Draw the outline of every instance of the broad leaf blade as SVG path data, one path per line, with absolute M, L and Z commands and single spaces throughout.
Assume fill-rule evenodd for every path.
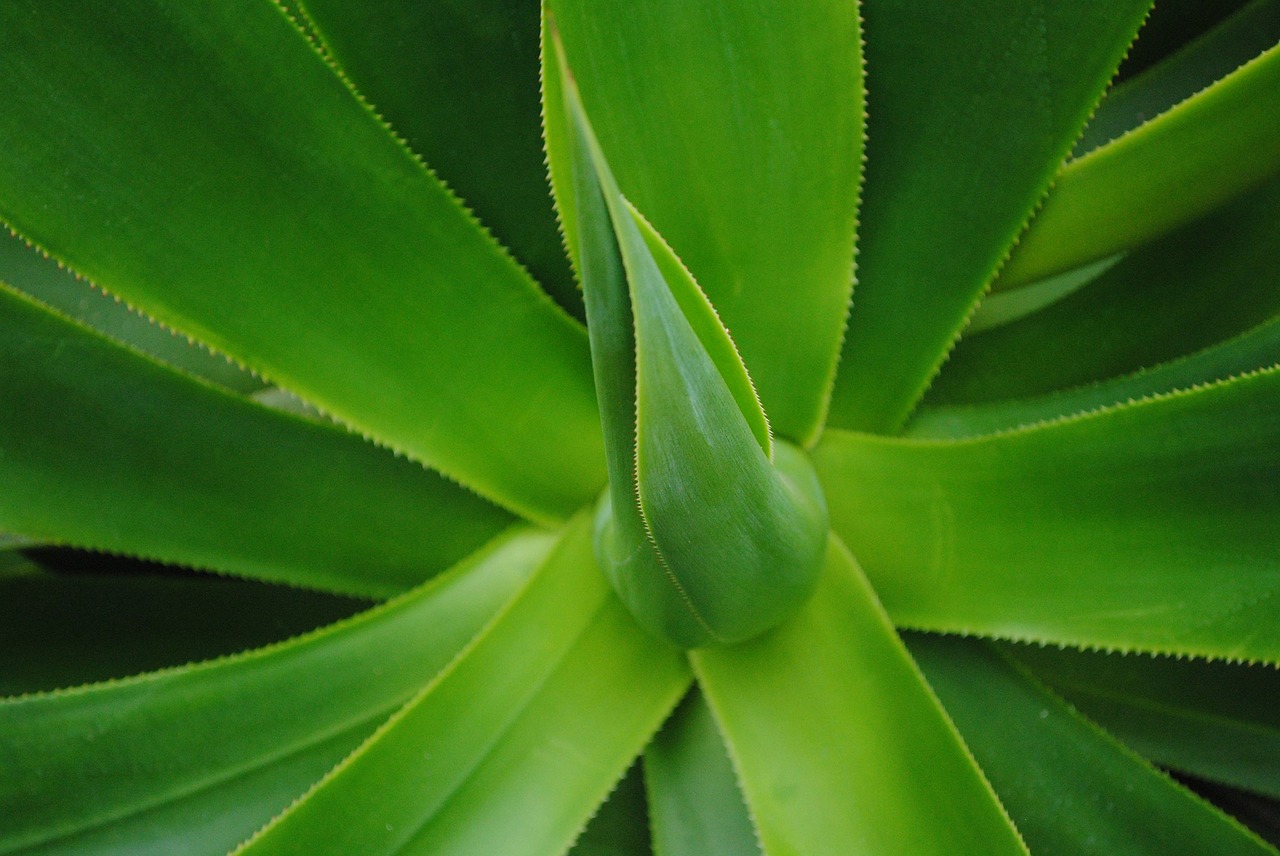
M 281 853 L 380 854 L 543 854 L 564 851 L 689 684 L 688 669 L 679 652 L 639 629 L 612 595 L 592 557 L 589 518 L 579 516 L 532 582 L 458 660 L 308 795 L 236 852 L 249 856 Z
M 766 853 L 817 856 L 855 852 L 878 856 L 971 853 L 1026 854 L 1019 837 L 916 668 L 848 551 L 833 537 L 818 592 L 794 618 L 756 640 L 731 648 L 701 650 L 692 655 L 699 682 L 726 738 Z
M 1280 369 L 1271 369 L 1208 387 L 1004 434 L 955 441 L 899 440 L 828 430 L 814 457 L 826 491 L 835 531 L 848 540 L 897 624 L 909 627 L 1127 649 L 1280 660 L 1280 630 L 1271 618 L 1280 575 L 1275 559 L 1280 538 Z
M 588 823 L 567 856 L 653 856 L 642 769 L 638 762 L 631 767 Z
M 1006 652 L 1023 663 L 1085 713 L 1145 757 L 1178 771 L 1280 799 L 1280 718 L 1274 701 L 1280 696 L 1280 672 L 1270 666 L 1120 655 L 1007 645 Z
M 196 337 L 342 420 L 533 519 L 564 518 L 595 494 L 604 478 L 585 336 L 581 328 L 552 303 L 353 94 L 274 4 L 257 0 L 223 0 L 210 4 L 138 0 L 101 15 L 72 2 L 11 3 L 0 15 L 0 80 L 13 95 L 0 117 L 0 218 L 98 284 L 171 327 Z
M 1110 856 L 1165 856 L 1170 853 L 1264 856 L 1276 852 L 1238 823 L 1138 758 L 982 641 L 912 635 L 907 643 L 1034 853 L 1103 854 Z
M 0 763 L 6 774 L 0 781 L 0 852 L 76 853 L 114 851 L 162 856 L 176 852 L 222 854 L 284 808 L 452 659 L 531 573 L 553 544 L 549 536 L 524 533 L 503 539 L 451 573 L 401 599 L 305 637 L 236 657 L 58 693 L 0 701 Z
M 159 365 L 53 313 L 0 285 L 0 493 L 0 529 L 32 539 L 109 551 L 298 585 L 369 596 L 384 596 L 403 591 L 456 562 L 511 522 L 510 515 L 450 482 L 338 428 L 272 410 Z
M 880 432 L 897 429 L 928 385 L 967 318 L 1060 166 L 1151 3 L 1140 0 L 1057 3 L 990 0 L 979 3 L 923 5 L 902 0 L 867 0 L 862 5 L 868 40 L 868 168 L 861 218 L 859 276 L 829 422 L 835 426 Z
M 828 0 L 801 4 L 764 0 L 730 6 L 666 0 L 658 3 L 602 5 L 571 0 L 550 2 L 589 115 L 624 194 L 647 216 L 693 273 L 738 343 L 778 435 L 807 443 L 821 425 L 851 288 L 855 213 L 861 154 L 862 94 L 857 10 L 853 4 Z M 562 185 L 553 151 L 551 165 L 558 194 Z M 556 139 L 551 120 L 547 138 Z
M 1242 192 L 1280 173 L 1280 137 L 1274 130 L 1280 123 L 1280 45 L 1276 45 L 1227 77 L 1145 125 L 1067 166 L 994 287 L 1010 288 L 1107 256 L 1160 236 L 1203 215 Z
M 552 207 L 543 154 L 539 106 L 539 16 L 537 4 L 523 0 L 423 4 L 414 0 L 380 0 L 355 4 L 330 0 L 305 0 L 305 12 L 327 52 L 407 143 L 475 212 L 560 304 L 581 317 L 581 300 L 564 254 Z
M 756 833 L 739 787 L 733 765 L 711 712 L 700 693 L 694 692 L 687 696 L 645 751 L 644 764 L 656 856 L 747 856 L 760 853 Z

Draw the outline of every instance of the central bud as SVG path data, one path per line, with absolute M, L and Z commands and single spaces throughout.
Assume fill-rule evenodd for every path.
M 595 380 L 604 435 L 610 483 L 596 515 L 596 555 L 617 593 L 643 626 L 683 647 L 733 643 L 755 636 L 789 616 L 811 594 L 827 547 L 828 515 L 817 477 L 803 452 L 772 439 L 765 414 L 736 347 L 705 294 L 665 241 L 620 192 L 592 130 L 555 33 L 545 40 L 555 49 L 544 58 L 548 153 L 567 242 L 583 286 Z

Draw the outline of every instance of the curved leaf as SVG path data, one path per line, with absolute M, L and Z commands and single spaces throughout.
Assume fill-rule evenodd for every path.
M 0 218 L 69 266 L 168 326 L 194 336 L 343 421 L 531 518 L 544 521 L 565 517 L 593 497 L 605 480 L 585 337 L 356 97 L 273 3 L 262 0 L 224 0 L 196 5 L 174 0 L 130 0 L 104 15 L 75 2 L 23 0 L 0 10 L 0 82 L 12 95 L 0 117 Z
M 851 287 L 857 190 L 861 168 L 862 90 L 857 7 L 841 0 L 813 0 L 803 4 L 766 0 L 726 5 L 668 1 L 603 5 L 579 0 L 549 0 L 588 113 L 622 191 L 646 216 L 687 264 L 737 342 L 777 434 L 802 444 L 811 441 L 823 419 Z M 561 195 L 569 173 L 555 161 L 555 122 L 549 117 L 547 128 L 554 186 Z
M 1280 137 L 1274 130 L 1280 123 L 1280 45 L 1276 45 L 1227 77 L 1132 132 L 1066 166 L 993 288 L 1015 287 L 1149 241 L 1195 219 L 1280 172 Z
M 861 853 L 883 856 L 925 856 L 962 853 L 1026 854 L 1027 850 L 934 696 L 929 690 L 847 549 L 833 536 L 818 592 L 798 614 L 770 633 L 736 647 L 699 650 L 691 655 L 698 681 L 726 739 L 766 853 L 815 855 Z
M 1280 41 L 1280 3 L 1275 0 L 1253 0 L 1226 19 L 1143 72 L 1114 87 L 1103 99 L 1076 146 L 1075 153 L 1077 157 L 1101 146 L 1148 121 L 1216 82 Z
M 861 221 L 859 276 L 829 419 L 834 426 L 880 432 L 897 429 L 924 391 L 1066 155 L 1151 4 L 1145 0 L 1091 0 L 1066 3 L 1014 0 L 925 4 L 903 0 L 863 0 L 868 50 L 868 167 Z
M 466 854 L 539 855 L 566 851 L 586 821 L 688 686 L 688 668 L 677 650 L 641 631 L 613 596 L 593 560 L 589 517 L 579 516 L 531 582 L 457 660 L 313 790 L 236 852 L 245 856 L 272 854 Z
M 1244 827 L 1137 757 L 982 641 L 920 636 L 911 636 L 907 643 L 1034 853 L 1091 854 L 1110 856 L 1165 856 L 1169 853 L 1264 856 L 1277 853 Z
M 552 207 L 543 153 L 539 105 L 539 5 L 529 0 L 504 0 L 498 3 L 467 0 L 426 4 L 412 0 L 380 0 L 355 4 L 330 0 L 304 0 L 305 14 L 325 49 L 406 142 L 460 196 L 562 306 L 581 317 L 582 303 L 565 256 Z
M 925 399 L 926 406 L 983 402 L 1036 395 L 1122 375 L 1214 346 L 1280 316 L 1280 289 L 1275 288 L 1280 272 L 1280 180 L 1273 180 L 1208 217 L 1127 256 L 1083 288 L 1051 306 L 1009 324 L 962 338 Z
M 439 672 L 514 592 L 553 545 L 549 536 L 525 533 L 504 538 L 452 572 L 398 600 L 296 640 L 230 658 L 57 693 L 0 700 L 0 765 L 6 772 L 0 783 L 0 852 L 172 854 L 223 854 L 286 806 L 343 757 L 410 695 Z
M 109 341 L 0 285 L 0 488 L 0 529 L 39 541 L 93 548 L 275 581 L 368 596 L 384 596 L 403 591 L 456 562 L 510 524 L 511 516 L 450 482 L 338 428 L 269 409 L 164 367 Z
M 1280 661 L 1280 629 L 1272 619 L 1274 598 L 1280 595 L 1280 570 L 1275 561 L 1280 538 L 1280 376 L 1279 367 L 1202 388 L 1012 432 L 958 441 L 900 440 L 828 430 L 814 457 L 826 491 L 835 531 L 848 540 L 896 623 L 910 627 L 1082 645 Z
M 1271 666 L 1119 655 L 1009 645 L 1007 652 L 1023 663 L 1085 713 L 1145 757 L 1173 769 L 1280 799 L 1280 717 L 1274 701 L 1280 696 L 1280 672 Z

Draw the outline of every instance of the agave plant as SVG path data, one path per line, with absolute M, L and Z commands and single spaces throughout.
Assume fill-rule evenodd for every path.
M 1280 279 L 1280 1 L 1161 7 L 1126 61 L 1149 1 L 921 3 L 886 0 L 411 3 L 4 0 L 0 5 L 0 217 L 10 230 L 0 261 L 0 852 L 172 854 L 904 854 L 1274 854 L 1280 789 Z

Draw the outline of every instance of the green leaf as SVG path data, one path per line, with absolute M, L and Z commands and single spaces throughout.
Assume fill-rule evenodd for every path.
M 644 770 L 648 790 L 656 856 L 746 856 L 760 853 L 756 833 L 740 790 L 730 757 L 709 708 L 699 692 L 688 695 L 645 751 Z
M 567 856 L 653 856 L 647 811 L 644 779 L 641 766 L 637 761 L 627 772 L 589 822 Z
M 173 0 L 136 0 L 105 17 L 74 2 L 23 1 L 0 10 L 0 82 L 12 95 L 0 117 L 0 219 L 100 286 L 174 329 L 192 335 L 343 421 L 536 521 L 563 518 L 595 496 L 605 479 L 585 336 L 579 325 L 560 311 L 356 97 L 274 4 L 260 0 L 224 0 L 196 6 Z
M 691 654 L 699 683 L 726 738 L 766 853 L 815 855 L 856 853 L 913 856 L 965 853 L 1026 854 L 1019 837 L 907 653 L 849 552 L 833 537 L 818 592 L 795 617 L 764 636 L 736 647 L 697 651 Z
M 896 623 L 901 626 L 1073 644 L 1228 657 L 1280 660 L 1280 630 L 1270 618 L 1272 600 L 1280 590 L 1280 570 L 1274 562 L 1280 535 L 1280 369 L 1270 369 L 1222 383 L 1026 429 L 965 440 L 901 440 L 828 430 L 814 456 L 830 504 L 833 529 L 849 542 Z
M 581 317 L 582 303 L 565 256 L 552 207 L 543 153 L 539 103 L 539 4 L 525 0 L 480 3 L 470 0 L 425 4 L 408 0 L 380 0 L 356 4 L 327 0 L 305 0 L 305 11 L 324 48 L 385 119 L 520 260 L 560 304 Z
M 1142 249 L 1135 250 L 1089 284 L 1059 302 L 1015 322 L 963 338 L 924 401 L 927 406 L 983 402 L 1041 394 L 1115 377 L 1171 360 L 1223 342 L 1280 316 L 1280 290 L 1274 285 L 1280 274 L 1280 180 L 1273 180 L 1212 215 Z M 1021 289 L 996 296 L 1016 296 Z
M 0 573 L 0 695 L 13 695 L 109 679 L 234 653 L 283 639 L 351 615 L 367 602 L 282 587 L 211 578 L 132 577 L 105 573 L 101 576 L 48 574 L 31 565 L 32 572 L 15 577 Z
M 269 409 L 165 367 L 109 341 L 0 285 L 0 490 L 0 529 L 35 540 L 98 549 L 298 585 L 368 596 L 384 596 L 403 591 L 456 562 L 510 523 L 510 516 L 450 482 L 338 428 Z
M 681 653 L 640 630 L 612 595 L 592 557 L 590 519 L 584 515 L 576 518 L 558 547 L 527 587 L 452 665 L 306 796 L 236 852 L 248 856 L 278 853 L 377 854 L 543 854 L 563 852 L 688 686 L 689 673 Z
M 1085 713 L 1145 757 L 1173 769 L 1280 799 L 1280 719 L 1275 702 L 1280 695 L 1280 672 L 1269 666 L 1134 656 L 1009 646 L 1007 652 L 1022 662 Z
M 776 0 L 758 0 L 729 6 L 667 0 L 641 4 L 607 4 L 554 0 L 550 3 L 589 115 L 623 193 L 645 214 L 687 264 L 737 342 L 777 434 L 802 444 L 811 441 L 822 422 L 851 287 L 855 214 L 861 164 L 862 88 L 856 4 L 827 0 L 799 4 Z M 570 172 L 556 159 L 557 123 L 549 114 L 547 131 L 554 187 L 561 196 Z
M 554 57 L 546 67 L 551 90 L 560 92 L 571 129 L 553 151 L 572 176 L 569 230 L 575 234 L 584 285 L 612 486 L 598 514 L 597 550 L 605 571 L 624 602 L 647 628 L 686 647 L 744 639 L 776 624 L 811 592 L 827 534 L 825 508 L 807 459 L 792 447 L 771 444 L 768 426 L 742 362 L 710 303 L 672 251 L 621 195 L 597 142 L 553 32 Z
M 1280 3 L 1275 0 L 1254 0 L 1174 53 L 1110 90 L 1091 119 L 1075 149 L 1076 157 L 1085 154 L 1137 127 L 1211 85 L 1280 41 Z M 1145 32 L 1138 44 L 1146 41 Z M 1165 6 L 1159 4 L 1157 15 Z
M 1221 380 L 1280 363 L 1280 316 L 1237 337 L 1194 354 L 1117 378 L 1049 394 L 984 404 L 921 408 L 907 426 L 903 436 L 915 438 L 957 438 L 998 432 L 1100 409 Z
M 1170 853 L 1265 856 L 1276 852 L 1239 824 L 1147 764 L 982 641 L 922 636 L 908 637 L 909 648 L 958 727 L 1034 853 L 1163 856 Z
M 0 853 L 26 852 L 37 847 L 41 853 L 222 854 L 280 811 L 349 752 L 389 714 L 442 669 L 528 577 L 554 543 L 547 535 L 523 533 L 504 538 L 448 574 L 396 601 L 296 640 L 230 658 L 57 693 L 0 701 L 0 764 L 6 772 L 0 783 Z
M 977 3 L 924 5 L 904 0 L 865 0 L 868 77 L 868 168 L 861 218 L 859 276 L 829 422 L 838 427 L 881 432 L 899 428 L 926 387 L 1063 161 L 1151 3 L 1146 0 L 1079 0 L 1069 3 L 987 0 Z
M 130 310 L 128 306 L 92 287 L 71 271 L 42 255 L 8 230 L 0 229 L 0 281 L 73 318 L 112 339 L 150 356 L 157 360 L 237 392 L 251 392 L 262 388 L 263 383 L 251 374 L 221 356 L 213 354 Z
M 1274 132 L 1280 121 L 1280 45 L 1275 46 L 1227 77 L 1132 132 L 1069 164 L 1058 178 L 1054 188 L 993 287 L 997 289 L 1015 287 L 1149 241 L 1191 221 L 1280 172 L 1280 136 Z

